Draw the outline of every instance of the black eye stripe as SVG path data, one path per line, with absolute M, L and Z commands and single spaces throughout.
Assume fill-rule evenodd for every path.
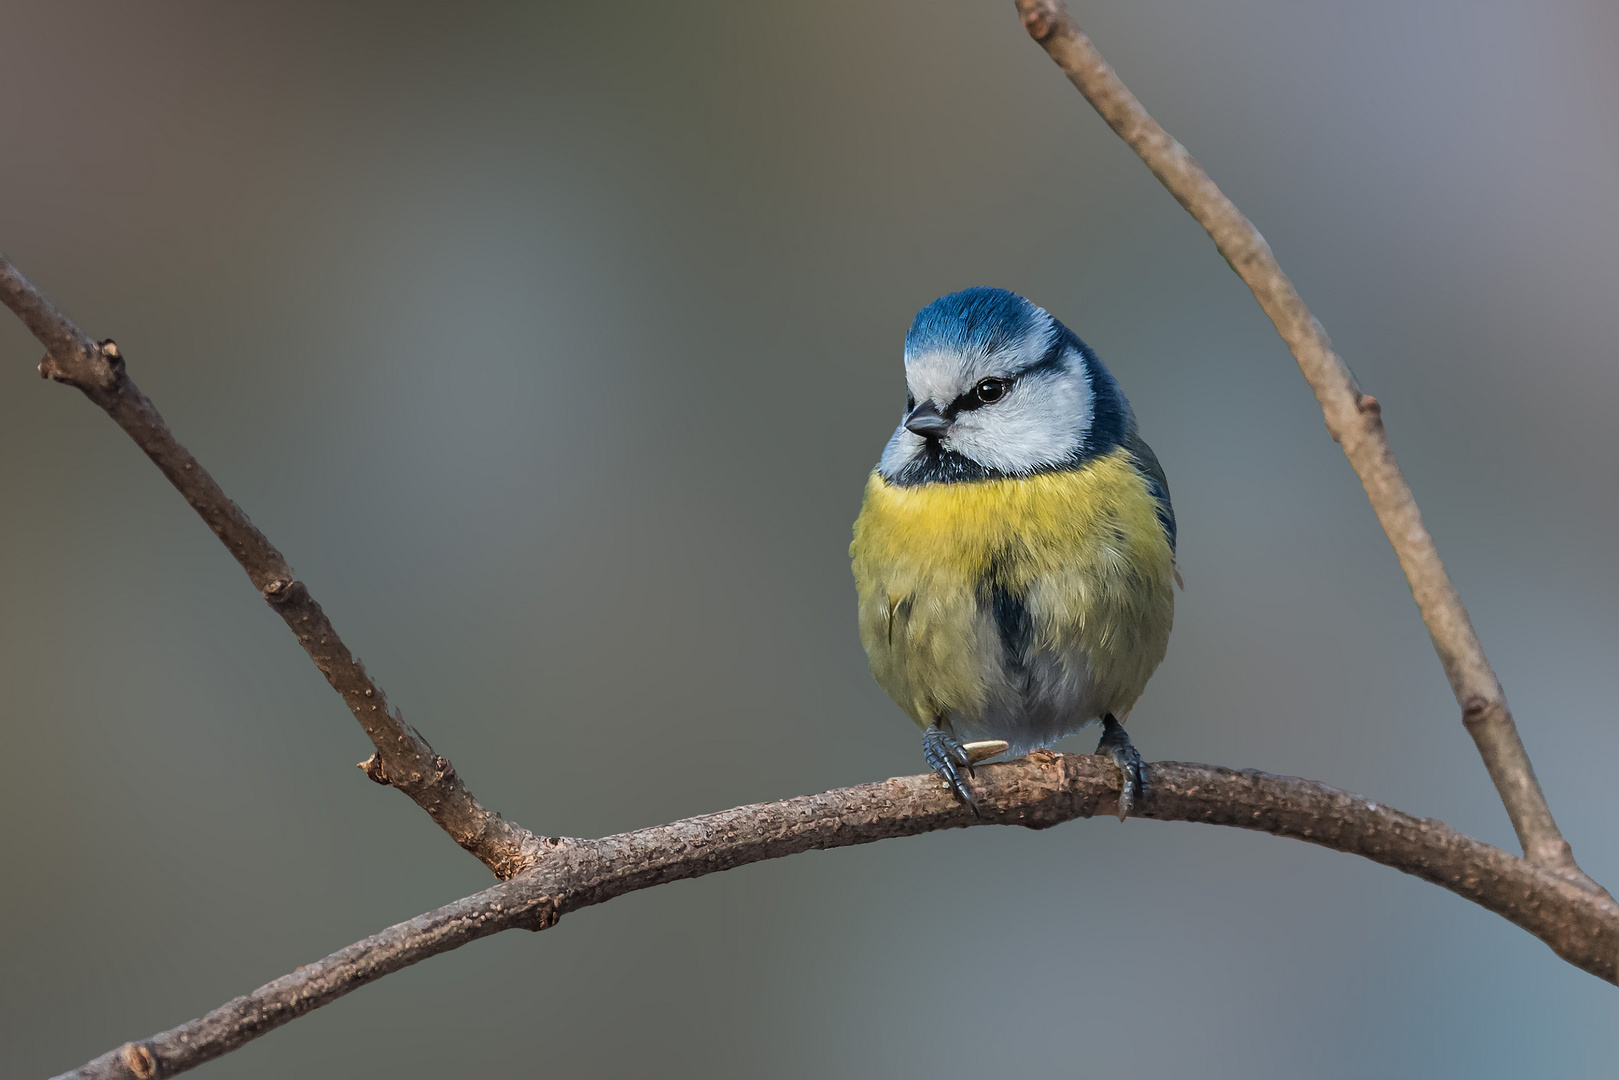
M 1016 383 L 1021 372 L 1010 377 L 982 379 L 975 386 L 952 401 L 944 411 L 946 418 L 952 418 L 959 413 L 975 410 L 1003 399 Z M 985 396 L 984 389 L 992 384 L 1000 389 L 989 396 Z

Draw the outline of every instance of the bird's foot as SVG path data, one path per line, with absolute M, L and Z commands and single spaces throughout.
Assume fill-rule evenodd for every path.
M 923 755 L 928 764 L 945 782 L 957 799 L 976 812 L 975 800 L 963 781 L 961 769 L 970 769 L 973 760 L 962 743 L 951 733 L 936 721 L 925 730 L 923 736 Z
M 1118 808 L 1118 817 L 1122 822 L 1146 793 L 1146 764 L 1132 743 L 1123 727 L 1110 713 L 1103 718 L 1104 732 L 1097 746 L 1096 754 L 1109 756 L 1121 771 L 1123 779 Z

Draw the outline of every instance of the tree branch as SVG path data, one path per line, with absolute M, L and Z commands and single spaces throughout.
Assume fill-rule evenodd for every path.
M 128 376 L 123 357 L 113 341 L 94 342 L 30 282 L 4 255 L 0 255 L 0 300 L 13 310 L 48 350 L 39 367 L 41 375 L 78 388 L 113 419 L 153 461 L 232 554 L 261 595 L 285 621 L 322 674 L 343 699 L 377 750 L 362 766 L 373 780 L 399 788 L 423 808 L 456 842 L 482 860 L 498 877 L 507 878 L 527 867 L 541 850 L 539 838 L 482 807 L 456 774 L 451 762 L 435 753 L 423 737 L 389 708 L 384 694 L 349 651 L 303 583 L 296 580 L 286 560 L 175 437 L 153 405 Z
M 509 881 L 393 927 L 282 977 L 187 1024 L 105 1054 L 56 1080 L 166 1077 L 193 1068 L 393 971 L 509 928 L 546 929 L 563 914 L 637 890 L 814 849 L 827 849 L 980 824 L 1020 825 L 1039 830 L 1075 818 L 1115 814 L 1120 774 L 1107 758 L 1037 752 L 1021 760 L 979 769 L 974 788 L 981 816 L 963 807 L 931 776 L 914 776 L 715 813 L 602 839 L 552 846 L 533 868 Z M 1136 816 L 1232 826 L 1285 836 L 1361 856 L 1432 882 L 1509 919 L 1541 939 L 1567 961 L 1610 982 L 1619 983 L 1619 906 L 1552 872 L 1450 828 L 1309 780 L 1168 761 L 1151 766 L 1151 783 Z
M 1106 122 L 1135 151 L 1180 204 L 1206 229 L 1223 257 L 1250 288 L 1294 356 L 1322 409 L 1328 431 L 1349 459 L 1398 558 L 1472 736 L 1504 804 L 1528 861 L 1566 874 L 1596 890 L 1602 888 L 1581 872 L 1549 809 L 1497 679 L 1391 449 L 1377 400 L 1363 393 L 1256 228 L 1220 190 L 1193 157 L 1152 118 L 1083 33 L 1061 0 L 1014 0 L 1024 25 Z
M 40 374 L 79 388 L 135 440 L 219 537 L 348 705 L 376 747 L 367 775 L 405 791 L 446 831 L 505 880 L 492 888 L 376 934 L 168 1032 L 122 1046 L 64 1076 L 153 1078 L 191 1069 L 393 971 L 509 928 L 546 929 L 563 914 L 633 891 L 792 854 L 984 823 L 1044 828 L 1075 818 L 1117 813 L 1119 773 L 1107 759 L 1043 752 L 978 771 L 976 812 L 963 807 L 932 777 L 911 777 L 730 810 L 593 841 L 542 839 L 485 810 L 424 738 L 395 714 L 282 557 L 169 431 L 152 404 L 131 381 L 115 343 L 92 341 L 0 255 L 0 295 L 48 349 Z M 1259 235 L 1186 152 L 1152 120 L 1055 0 L 1016 0 L 1026 26 L 1109 123 L 1206 229 L 1278 328 L 1315 392 L 1328 427 L 1356 470 L 1400 561 L 1471 730 L 1524 846 L 1522 859 L 1431 821 L 1310 781 L 1194 764 L 1159 763 L 1135 816 L 1225 825 L 1287 836 L 1370 859 L 1441 886 L 1529 930 L 1569 963 L 1619 985 L 1619 905 L 1579 871 L 1547 808 L 1501 691 L 1391 451 L 1376 401 L 1362 393 Z

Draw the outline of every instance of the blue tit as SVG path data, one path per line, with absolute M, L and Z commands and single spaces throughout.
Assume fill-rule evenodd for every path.
M 1097 753 L 1110 753 L 1125 775 L 1120 818 L 1144 790 L 1143 765 L 1122 726 L 1165 654 L 1173 618 L 1176 526 L 1164 472 L 1144 440 L 1121 388 L 1093 351 L 1062 323 L 1021 296 L 1001 289 L 973 288 L 943 297 L 917 314 L 905 341 L 906 411 L 866 486 L 850 550 L 859 599 L 859 631 L 876 681 L 923 729 L 924 758 L 964 803 L 973 803 L 962 773 L 979 759 L 1026 754 L 1101 720 L 1105 730 Z

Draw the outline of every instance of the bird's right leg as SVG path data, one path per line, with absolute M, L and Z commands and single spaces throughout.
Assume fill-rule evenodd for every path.
M 1110 713 L 1103 717 L 1104 733 L 1098 744 L 1096 754 L 1110 756 L 1122 773 L 1122 784 L 1118 807 L 1118 815 L 1121 822 L 1126 818 L 1147 790 L 1146 764 L 1117 719 Z
M 938 717 L 923 733 L 923 755 L 928 764 L 946 783 L 957 798 L 966 805 L 976 809 L 974 800 L 961 775 L 961 770 L 972 763 L 962 744 L 947 727 L 943 717 Z

